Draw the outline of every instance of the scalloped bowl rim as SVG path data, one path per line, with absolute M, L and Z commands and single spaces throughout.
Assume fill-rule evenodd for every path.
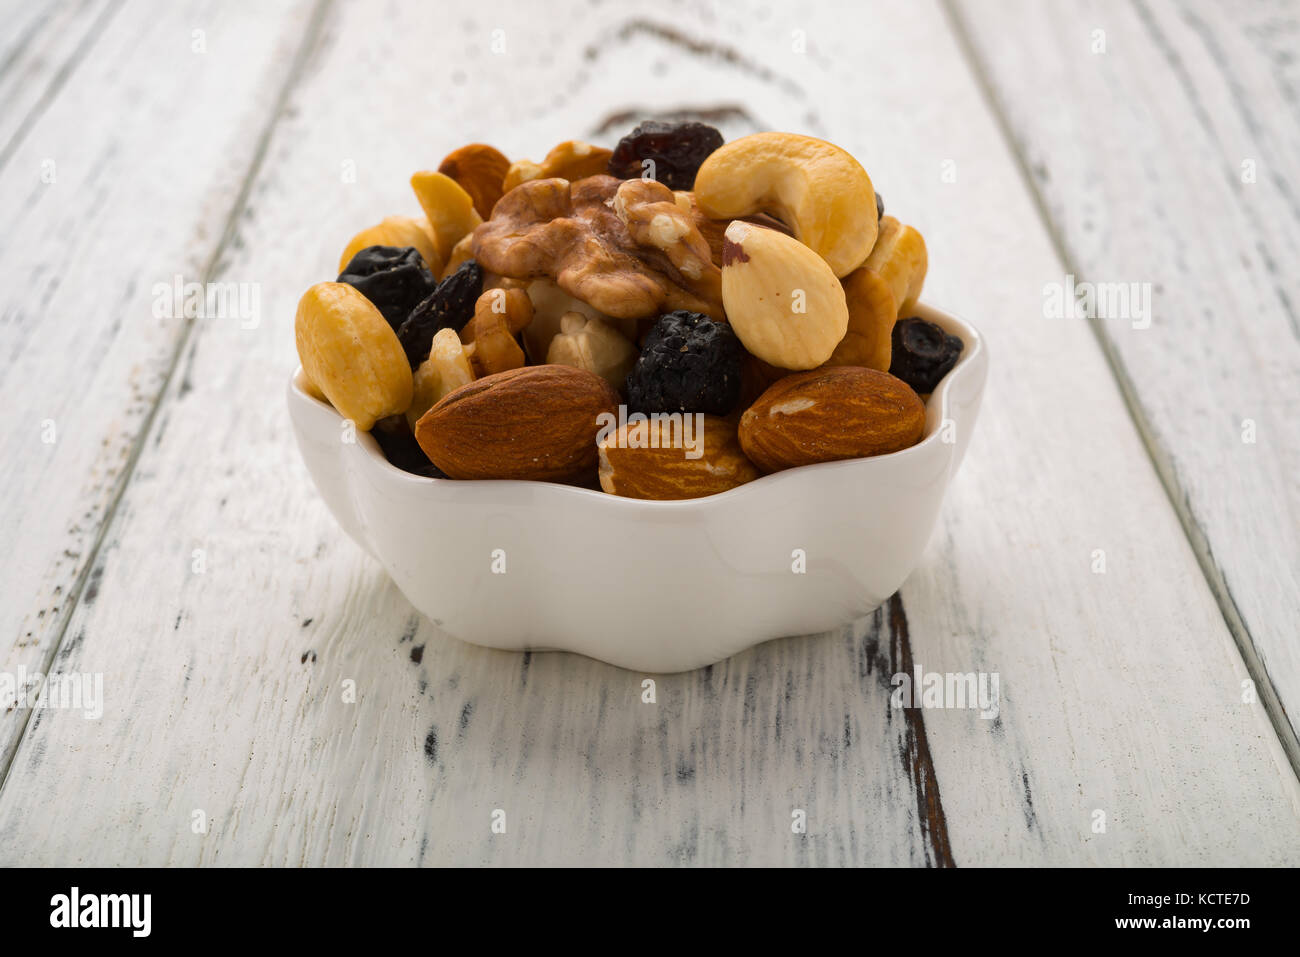
M 963 353 L 924 403 L 927 413 L 926 433 L 918 443 L 903 450 L 871 457 L 847 459 L 811 464 L 764 475 L 752 481 L 728 490 L 710 495 L 678 500 L 647 500 L 615 495 L 596 489 L 537 480 L 462 480 L 434 478 L 407 472 L 388 462 L 375 439 L 367 432 L 361 434 L 357 443 L 372 463 L 390 473 L 390 478 L 427 486 L 431 488 L 454 487 L 457 492 L 473 494 L 472 490 L 491 491 L 504 495 L 525 488 L 534 494 L 552 494 L 585 497 L 606 507 L 665 511 L 686 511 L 710 506 L 724 499 L 734 499 L 751 493 L 757 487 L 770 489 L 777 482 L 795 481 L 812 470 L 853 469 L 868 470 L 878 463 L 896 462 L 909 456 L 920 456 L 924 448 L 940 440 L 940 430 L 933 423 L 942 423 L 949 418 L 951 388 L 987 350 L 983 336 L 969 323 L 937 307 L 918 303 L 913 313 L 934 322 L 963 340 Z M 303 370 L 300 364 L 290 377 L 289 392 L 298 399 L 312 404 L 342 420 L 341 416 L 329 403 L 308 394 L 300 385 Z M 931 415 L 932 405 L 938 401 L 938 416 Z

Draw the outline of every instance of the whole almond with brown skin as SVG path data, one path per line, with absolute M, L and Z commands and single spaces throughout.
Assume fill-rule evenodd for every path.
M 786 376 L 773 383 L 741 417 L 738 437 L 745 454 L 765 473 L 821 462 L 873 456 L 898 451 L 916 444 L 923 435 L 926 417 L 924 405 L 912 389 L 896 377 L 870 368 L 826 367 Z
M 597 459 L 596 438 L 602 413 L 616 414 L 619 396 L 603 379 L 587 371 L 557 364 L 514 369 L 480 378 L 446 395 L 417 421 L 415 439 L 434 464 L 451 478 L 566 481 L 595 470 Z
M 443 159 L 438 171 L 454 180 L 471 196 L 475 209 L 484 220 L 490 218 L 492 209 L 503 194 L 502 184 L 510 165 L 508 158 L 489 144 L 473 143 L 457 149 Z
M 653 418 L 622 426 L 598 444 L 600 486 L 608 493 L 640 499 L 671 500 L 701 497 L 722 492 L 758 478 L 760 473 L 744 454 L 737 439 L 735 423 L 725 418 L 680 413 L 668 421 Z

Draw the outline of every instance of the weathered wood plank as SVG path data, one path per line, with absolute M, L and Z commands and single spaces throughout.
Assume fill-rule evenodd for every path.
M 1025 159 L 1025 169 L 1051 222 L 1069 269 L 1081 283 L 1148 283 L 1153 289 L 1151 326 L 1118 318 L 1095 323 L 1189 538 L 1288 748 L 1293 765 L 1300 768 L 1300 645 L 1296 641 L 1300 607 L 1300 315 L 1300 277 L 1292 267 L 1300 244 L 1300 114 L 1295 58 L 1300 12 L 1295 4 L 1169 3 L 1043 5 L 1026 0 L 958 4 L 958 19 Z M 1015 21 L 1020 42 L 1008 44 L 1001 24 Z M 1034 309 L 1035 289 L 1026 288 L 1022 308 Z
M 108 19 L 102 35 L 21 139 L 0 172 L 0 277 L 4 277 L 0 323 L 7 360 L 0 372 L 7 414 L 0 429 L 0 452 L 10 464 L 7 493 L 0 507 L 0 540 L 15 544 L 0 554 L 5 593 L 0 605 L 0 672 L 43 672 L 68 622 L 71 601 L 87 581 L 88 561 L 171 368 L 186 325 L 183 318 L 155 318 L 152 288 L 178 275 L 197 280 L 219 249 L 232 196 L 246 176 L 293 50 L 312 8 L 307 2 L 279 6 L 249 31 L 247 11 L 198 3 L 138 3 Z M 0 713 L 0 770 L 6 766 L 24 719 L 20 711 Z
M 0 37 L 0 103 L 5 104 L 0 116 L 0 168 L 11 157 L 22 136 L 57 95 L 89 50 L 102 36 L 107 23 L 121 6 L 113 0 L 67 0 L 63 2 L 31 3 L 6 3 L 0 15 L 5 30 Z
M 883 614 L 829 641 L 850 668 L 817 667 L 822 639 L 785 643 L 779 656 L 743 657 L 712 672 L 662 679 L 657 704 L 640 704 L 642 677 L 569 656 L 516 657 L 473 648 L 437 635 L 343 539 L 308 488 L 282 421 L 280 388 L 292 354 L 291 317 L 299 291 L 327 271 L 350 232 L 385 210 L 414 208 L 405 180 L 471 134 L 484 103 L 510 103 L 514 78 L 504 70 L 478 76 L 479 96 L 440 106 L 441 131 L 413 123 L 392 89 L 438 88 L 453 64 L 466 62 L 466 37 L 488 44 L 487 25 L 446 34 L 435 11 L 412 12 L 403 31 L 374 33 L 365 10 L 348 9 L 331 31 L 340 40 L 315 66 L 271 152 L 282 158 L 257 184 L 258 204 L 244 220 L 230 274 L 263 278 L 265 321 L 254 331 L 231 323 L 200 326 L 99 556 L 94 577 L 54 668 L 103 671 L 109 688 L 152 687 L 169 706 L 169 735 L 198 745 L 141 763 L 130 789 L 94 785 L 80 790 L 70 817 L 86 821 L 126 815 L 145 791 L 170 795 L 149 837 L 103 852 L 125 859 L 234 863 L 623 859 L 628 841 L 634 858 L 672 862 L 777 861 L 951 863 L 920 714 L 888 709 L 888 677 L 900 669 L 907 638 L 886 628 Z M 159 712 L 109 709 L 101 722 L 68 724 L 69 714 L 38 712 L 9 781 L 29 798 L 60 774 L 48 731 L 74 731 L 89 752 L 156 733 Z M 535 122 L 534 152 L 558 138 L 585 134 L 600 115 L 586 97 L 567 109 L 518 102 L 497 128 Z M 568 41 L 576 52 L 553 60 L 553 86 L 565 81 L 582 51 L 613 43 L 623 19 L 609 12 Z M 546 822 L 573 807 L 575 789 L 602 823 L 586 839 Z M 108 625 L 113 634 L 135 634 L 127 664 L 93 618 L 143 614 L 148 626 Z M 646 43 L 677 64 L 684 98 L 697 73 L 653 35 L 634 29 L 625 43 Z M 166 526 L 126 582 L 140 533 Z M 206 809 L 214 830 L 191 841 L 187 822 L 192 809 Z M 493 840 L 487 815 L 501 805 L 513 824 L 504 840 Z M 256 626 L 236 625 L 230 616 L 232 594 L 257 616 Z M 382 65 L 362 79 L 346 67 L 359 55 Z M 562 766 L 527 760 L 530 752 L 549 754 L 565 741 Z M 799 686 L 831 709 L 800 708 L 792 696 Z M 809 813 L 809 837 L 790 833 L 795 809 Z M 752 780 L 755 789 L 714 800 L 738 780 Z M 360 702 L 343 701 L 340 683 L 356 680 Z M 358 184 L 344 184 L 338 176 L 346 160 L 359 172 Z M 853 809 L 848 826 L 815 806 Z M 222 462 L 197 483 L 192 462 Z M 35 859 L 72 850 L 70 845 L 26 851 Z M 516 765 L 522 786 L 492 779 Z M 485 791 L 446 786 L 461 779 L 481 782 Z M 288 576 L 272 553 L 297 557 Z M 203 575 L 191 574 L 194 550 L 203 551 Z M 769 755 L 771 726 L 786 743 Z M 784 123 L 795 124 L 799 106 L 786 103 Z M 286 732 L 271 746 L 266 721 Z M 637 837 L 641 813 L 656 825 Z M 524 45 L 521 23 L 506 40 Z M 771 80 L 755 80 L 750 103 Z M 284 819 L 307 811 L 312 824 Z M 279 750 L 291 738 L 296 758 Z M 268 680 L 249 681 L 250 666 Z
M 103 672 L 108 703 L 98 723 L 67 712 L 37 711 L 0 795 L 0 842 L 18 862 L 253 863 L 1281 863 L 1300 854 L 1296 786 L 1262 710 L 1238 702 L 1241 662 L 1089 330 L 1034 321 L 1016 303 L 1025 288 L 1063 269 L 937 6 L 874 4 L 786 13 L 744 4 L 628 14 L 597 5 L 568 16 L 482 4 L 450 30 L 439 12 L 411 6 L 378 29 L 365 11 L 344 7 L 273 141 L 222 275 L 262 282 L 263 322 L 255 329 L 214 322 L 199 326 L 106 536 L 55 669 Z M 641 703 L 643 677 L 563 654 L 519 656 L 473 648 L 438 634 L 334 526 L 298 464 L 279 402 L 293 362 L 292 313 L 299 291 L 328 273 L 349 233 L 387 213 L 413 210 L 406 177 L 468 139 L 489 138 L 514 155 L 540 155 L 553 141 L 616 127 L 647 103 L 665 110 L 694 106 L 731 122 L 824 133 L 861 156 L 893 211 L 925 231 L 932 255 L 931 299 L 973 318 L 990 336 L 995 366 L 983 420 L 926 561 L 888 608 L 840 633 L 771 642 L 707 671 L 657 678 L 656 704 Z M 964 710 L 899 713 L 888 705 L 889 677 L 913 664 L 931 671 L 998 672 L 1002 713 L 990 722 Z M 808 811 L 809 835 L 791 834 L 793 810 Z M 1094 548 L 1108 550 L 1108 574 L 1089 571 Z M 507 833 L 491 834 L 493 810 L 506 811 Z M 204 810 L 208 833 L 192 833 L 193 811 Z M 493 30 L 503 30 L 507 53 L 492 54 Z M 890 37 L 863 55 L 862 36 Z M 1107 813 L 1106 833 L 1092 831 L 1097 809 Z M 413 122 L 411 96 L 428 104 Z

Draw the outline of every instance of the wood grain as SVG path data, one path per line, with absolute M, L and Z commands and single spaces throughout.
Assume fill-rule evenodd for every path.
M 1300 11 L 1294 4 L 1170 3 L 1044 5 L 1023 0 L 995 4 L 959 2 L 957 21 L 969 34 L 976 59 L 1024 157 L 1025 174 L 1041 203 L 1068 270 L 1082 282 L 1145 282 L 1153 287 L 1153 322 L 1145 329 L 1118 318 L 1093 322 L 1168 492 L 1295 767 L 1300 768 L 1300 646 L 1296 641 L 1300 607 L 1300 295 L 1300 275 L 1287 267 L 1300 248 L 1300 77 L 1295 57 Z M 1011 45 L 997 24 L 1015 21 L 1021 41 Z
M 6 107 L 0 115 L 0 169 L 12 157 L 22 139 L 58 94 L 91 48 L 103 35 L 108 22 L 122 4 L 113 0 L 52 0 L 46 3 L 6 3 L 0 13 L 5 29 L 0 39 L 0 100 Z
M 172 703 L 199 693 L 203 704 L 173 712 L 171 735 L 203 743 L 212 732 L 211 702 L 220 702 L 222 738 L 144 765 L 127 794 L 109 785 L 119 773 L 108 769 L 70 816 L 87 822 L 125 813 L 131 794 L 195 794 L 188 804 L 167 805 L 169 859 L 190 862 L 416 862 L 646 860 L 681 863 L 777 861 L 947 863 L 949 853 L 919 713 L 890 710 L 887 691 L 907 636 L 881 639 L 882 616 L 835 637 L 783 644 L 781 656 L 731 662 L 718 671 L 661 679 L 657 705 L 640 705 L 641 677 L 569 656 L 511 657 L 438 637 L 344 539 L 308 489 L 279 412 L 279 388 L 292 354 L 290 320 L 298 293 L 336 259 L 336 245 L 377 211 L 412 208 L 405 182 L 411 169 L 432 164 L 458 141 L 432 142 L 391 113 L 356 133 L 318 120 L 327 103 L 351 116 L 350 105 L 409 81 L 417 63 L 443 67 L 465 42 L 453 34 L 434 58 L 418 57 L 415 41 L 363 87 L 338 66 L 357 52 L 341 45 L 316 64 L 273 148 L 291 153 L 254 190 L 264 200 L 240 236 L 250 251 L 232 272 L 267 276 L 265 327 L 203 326 L 171 391 L 95 569 L 96 590 L 80 606 L 87 616 L 141 613 L 150 626 L 109 625 L 109 634 L 137 634 L 126 671 L 99 624 L 77 621 L 56 666 L 101 671 L 123 691 L 154 685 Z M 68 714 L 39 713 L 31 729 L 32 750 L 14 765 L 15 794 L 60 785 L 39 739 L 52 730 L 102 742 L 107 750 L 151 732 L 157 712 L 113 712 L 91 728 Z M 305 722 L 319 778 L 265 739 L 267 720 Z M 383 50 L 392 34 L 371 30 L 361 12 L 341 11 L 329 35 L 367 36 Z M 545 823 L 570 811 L 583 800 L 602 825 L 581 835 Z M 310 595 L 286 584 L 271 553 L 292 556 L 291 568 L 312 569 Z M 259 608 L 256 625 L 228 630 L 231 594 Z M 206 839 L 187 840 L 190 804 L 211 814 L 215 827 Z M 516 823 L 506 840 L 493 841 L 488 814 L 500 805 Z M 101 853 L 144 862 L 158 851 L 131 840 Z M 813 650 L 829 643 L 852 668 L 819 669 Z M 194 461 L 224 462 L 195 498 Z M 129 574 L 146 527 L 167 528 Z M 342 702 L 339 685 L 350 676 L 361 689 L 359 704 Z M 285 820 L 284 794 L 297 814 L 313 807 L 310 827 Z M 337 176 L 347 158 L 364 178 L 342 189 Z M 806 838 L 790 832 L 796 808 L 810 815 Z M 195 547 L 207 556 L 203 576 L 189 574 Z M 424 138 L 403 149 L 389 128 Z M 603 44 L 608 31 L 598 24 L 582 43 Z M 288 491 L 274 521 L 262 509 Z M 118 576 L 139 598 L 116 597 Z M 518 784 L 493 779 L 517 765 Z M 807 695 L 832 709 L 795 707 Z M 427 22 L 412 24 L 412 37 L 430 35 Z M 532 750 L 551 755 L 559 762 L 526 760 Z M 238 559 L 267 549 L 267 563 Z M 33 855 L 73 853 L 71 843 Z M 303 217 L 303 203 L 318 207 L 319 218 Z M 654 825 L 640 835 L 643 808 Z M 394 196 L 375 205 L 375 189 Z
M 13 467 L 0 512 L 0 539 L 16 545 L 0 553 L 0 575 L 8 593 L 0 608 L 0 672 L 44 672 L 66 626 L 80 589 L 96 584 L 86 576 L 106 517 L 122 488 L 187 327 L 184 318 L 154 318 L 152 288 L 179 275 L 198 281 L 222 248 L 225 219 L 256 154 L 259 130 L 275 104 L 275 93 L 311 7 L 304 3 L 281 6 L 250 29 L 249 11 L 200 3 L 138 3 L 107 20 L 95 42 L 18 141 L 0 171 L 0 275 L 4 275 L 3 342 L 7 361 L 0 370 L 7 413 L 0 427 L 0 452 Z M 20 711 L 0 714 L 0 770 L 4 770 L 23 725 Z M 195 52 L 195 31 L 202 31 L 204 52 Z
M 605 4 L 528 8 L 484 3 L 449 26 L 435 9 L 409 6 L 380 24 L 364 6 L 338 7 L 276 127 L 219 274 L 262 283 L 262 324 L 200 323 L 164 396 L 53 665 L 104 674 L 108 704 L 98 723 L 64 711 L 35 712 L 0 793 L 0 845 L 9 863 L 364 864 L 541 863 L 686 864 L 1294 863 L 1300 859 L 1300 791 L 1262 709 L 1239 700 L 1244 667 L 1092 333 L 1082 324 L 1048 325 L 1023 307 L 1024 291 L 1063 270 L 1008 146 L 937 5 L 857 4 L 788 12 L 746 3 L 627 11 Z M 515 655 L 470 647 L 438 633 L 340 532 L 310 487 L 287 430 L 281 392 L 294 361 L 290 319 L 301 289 L 328 275 L 349 235 L 387 214 L 415 210 L 406 178 L 473 138 L 537 159 L 556 140 L 611 132 L 646 107 L 721 117 L 729 134 L 770 126 L 827 135 L 862 158 L 893 212 L 926 233 L 933 273 L 927 298 L 969 317 L 988 334 L 994 365 L 983 420 L 924 563 L 884 610 L 836 633 L 770 642 L 705 671 L 655 678 L 656 703 L 642 703 L 644 677 L 565 654 Z M 892 676 L 909 668 L 1000 674 L 1002 697 L 995 721 L 964 710 L 900 711 L 888 702 Z M 793 811 L 807 812 L 808 834 L 791 832 Z M 1107 551 L 1107 573 L 1089 570 L 1096 548 Z M 505 834 L 490 829 L 496 809 L 506 812 Z M 862 36 L 889 37 L 862 55 Z

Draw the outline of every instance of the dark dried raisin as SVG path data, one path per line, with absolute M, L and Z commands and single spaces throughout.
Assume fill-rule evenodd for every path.
M 634 412 L 700 412 L 726 416 L 740 400 L 742 346 L 730 326 L 698 313 L 681 310 L 661 315 L 646 336 L 641 354 L 626 382 L 629 405 Z
M 936 324 L 917 317 L 900 319 L 894 325 L 892 335 L 892 358 L 889 372 L 909 385 L 919 394 L 930 393 L 955 365 L 963 349 L 962 339 L 946 332 Z
M 688 190 L 693 188 L 696 172 L 707 157 L 725 143 L 721 133 L 713 127 L 695 121 L 677 122 L 645 121 L 618 142 L 607 168 L 612 176 L 625 179 L 642 177 L 644 173 L 671 189 Z M 653 161 L 653 166 L 644 165 L 647 160 Z
M 430 295 L 437 286 L 436 278 L 425 266 L 418 250 L 413 247 L 370 246 L 359 251 L 349 262 L 336 281 L 353 286 L 375 305 L 396 332 L 416 304 Z
M 416 369 L 428 356 L 434 336 L 442 328 L 453 328 L 458 334 L 473 316 L 475 304 L 482 292 L 483 270 L 475 260 L 467 260 L 452 274 L 446 277 L 429 296 L 414 307 L 398 330 L 398 336 L 412 369 Z
M 434 478 L 444 478 L 447 476 L 431 462 L 418 444 L 411 431 L 404 416 L 395 416 L 377 421 L 371 432 L 388 462 L 403 471 Z

